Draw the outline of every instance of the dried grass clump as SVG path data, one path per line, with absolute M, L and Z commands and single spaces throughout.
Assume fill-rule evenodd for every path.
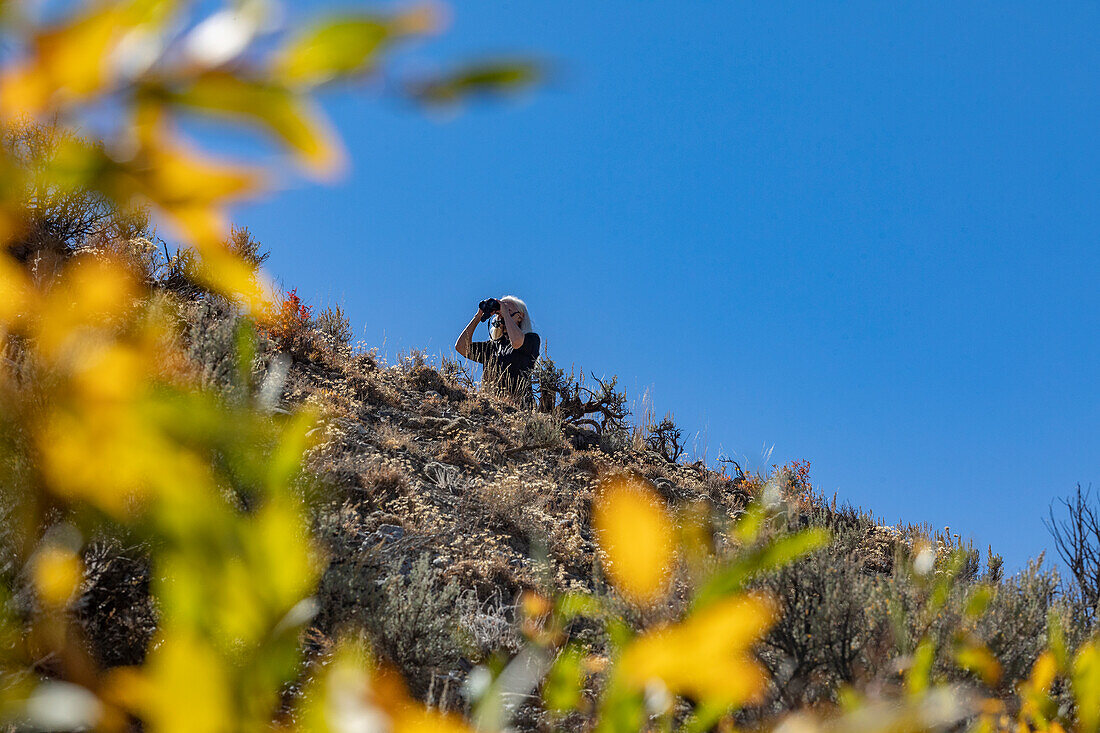
M 500 412 L 484 394 L 478 394 L 476 397 L 463 401 L 459 407 L 460 412 L 471 417 L 477 417 L 496 418 L 500 416 Z
M 545 506 L 549 495 L 542 483 L 525 476 L 510 474 L 480 485 L 475 489 L 488 517 L 503 522 L 511 522 L 525 512 L 538 510 Z
M 443 441 L 437 455 L 438 460 L 444 463 L 460 466 L 464 466 L 472 469 L 481 470 L 481 464 L 467 448 L 462 440 L 458 438 L 448 438 Z
M 384 372 L 380 370 L 353 373 L 347 377 L 347 382 L 357 400 L 371 405 L 395 408 L 400 408 L 402 403 L 400 393 L 386 380 Z
M 444 398 L 434 393 L 430 393 L 421 400 L 420 407 L 421 414 L 433 417 L 437 417 L 441 416 L 448 403 Z
M 391 453 L 403 451 L 412 452 L 414 444 L 413 439 L 414 436 L 391 423 L 383 423 L 375 430 L 375 436 L 378 444 L 383 450 Z
M 425 363 L 411 365 L 408 371 L 408 383 L 412 388 L 422 392 L 435 392 L 448 401 L 460 401 L 466 399 L 466 393 L 464 389 L 452 387 L 444 376 L 430 365 Z
M 306 399 L 305 403 L 317 409 L 324 419 L 339 418 L 353 419 L 357 413 L 356 407 L 346 394 L 325 388 L 321 388 L 311 393 Z
M 552 413 L 529 413 L 524 416 L 521 439 L 523 446 L 530 448 L 542 448 L 550 450 L 560 450 L 567 447 L 562 430 L 562 421 L 561 417 Z
M 371 496 L 380 499 L 392 499 L 404 493 L 409 485 L 409 478 L 404 468 L 389 462 L 383 462 L 373 465 L 359 475 L 357 484 Z

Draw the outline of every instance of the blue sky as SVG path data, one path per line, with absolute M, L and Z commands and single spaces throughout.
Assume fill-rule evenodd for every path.
M 523 52 L 550 61 L 554 75 L 542 89 L 502 103 L 469 105 L 458 115 L 428 115 L 364 89 L 331 97 L 327 106 L 351 153 L 353 171 L 334 186 L 296 185 L 234 213 L 271 251 L 270 272 L 315 304 L 341 302 L 361 339 L 391 355 L 413 347 L 446 354 L 481 298 L 513 292 L 526 300 L 553 359 L 604 375 L 618 374 L 632 400 L 648 389 L 658 416 L 670 410 L 710 460 L 728 454 L 755 468 L 809 459 L 814 485 L 883 519 L 944 526 L 1002 554 L 1014 570 L 1051 545 L 1041 521 L 1052 498 L 1100 479 L 1100 340 L 1100 207 L 1100 7 L 1093 3 L 935 3 L 497 2 L 462 0 L 447 34 L 400 57 L 406 72 L 476 55 Z

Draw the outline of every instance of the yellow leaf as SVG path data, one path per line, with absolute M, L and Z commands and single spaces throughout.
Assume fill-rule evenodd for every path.
M 1057 672 L 1057 666 L 1056 661 L 1052 653 L 1048 651 L 1044 651 L 1034 663 L 1029 683 L 1032 689 L 1044 692 L 1048 691 L 1052 683 Z
M 969 644 L 959 649 L 956 653 L 956 660 L 961 667 L 979 676 L 985 684 L 991 687 L 996 686 L 1001 676 L 1001 666 L 995 657 L 985 646 L 978 644 Z
M 678 625 L 663 627 L 647 633 L 631 643 L 624 652 L 618 666 L 627 682 L 638 689 L 644 689 L 651 680 L 660 680 L 672 693 L 690 696 L 698 701 L 729 707 L 757 701 L 764 690 L 767 678 L 764 670 L 751 654 L 751 646 L 763 636 L 776 619 L 776 605 L 770 598 L 752 595 L 730 598 L 709 606 Z
M 231 202 L 259 191 L 262 186 L 262 175 L 258 170 L 214 161 L 165 138 L 166 134 L 151 122 L 144 134 L 145 146 L 133 175 L 118 176 L 113 182 L 116 198 L 126 201 L 136 198 L 146 200 L 158 207 L 172 227 L 200 254 L 201 260 L 192 274 L 206 286 L 240 302 L 255 316 L 259 317 L 270 310 L 272 288 L 262 280 L 257 271 L 228 250 L 225 243 L 229 224 L 224 208 Z
M 277 54 L 273 62 L 273 72 L 290 86 L 313 86 L 341 77 L 370 70 L 377 55 L 387 43 L 398 37 L 428 33 L 440 26 L 439 11 L 435 5 L 426 4 L 395 16 L 386 18 L 363 14 L 334 16 L 318 23 L 295 38 Z
M 273 65 L 273 72 L 287 83 L 294 86 L 309 86 L 323 83 L 338 77 L 368 70 L 375 55 L 394 32 L 384 19 L 366 16 L 341 16 L 325 20 L 291 41 L 277 56 Z
M 57 547 L 47 547 L 35 555 L 33 567 L 33 578 L 39 598 L 48 606 L 59 607 L 67 605 L 72 599 L 83 577 L 83 565 L 74 552 Z
M 166 629 L 159 644 L 155 644 L 143 671 L 138 675 L 123 675 L 116 678 L 114 694 L 117 698 L 136 702 L 136 709 L 150 733 L 221 733 L 235 728 L 229 674 L 220 658 L 205 641 L 182 629 Z
M 46 111 L 48 105 L 82 101 L 100 92 L 112 83 L 111 52 L 125 27 L 122 22 L 124 18 L 117 5 L 103 5 L 75 19 L 69 24 L 43 32 L 34 39 L 30 59 L 24 64 L 5 74 L 0 87 L 0 108 L 6 116 L 39 115 Z
M 36 116 L 42 113 L 49 103 L 52 91 L 49 79 L 43 74 L 37 73 L 35 66 L 29 63 L 23 63 L 5 70 L 0 77 L 0 114 L 9 119 L 13 119 L 28 115 Z
M 195 218 L 186 218 L 184 225 L 198 236 L 192 237 L 192 242 L 202 242 L 196 245 L 196 250 L 201 254 L 201 259 L 194 273 L 197 279 L 208 287 L 238 302 L 247 309 L 248 313 L 261 322 L 268 320 L 273 308 L 273 287 L 261 277 L 260 273 L 226 248 L 223 244 L 206 236 L 221 231 L 221 222 L 200 221 Z
M 316 581 L 317 565 L 314 551 L 308 539 L 309 529 L 305 522 L 304 508 L 286 495 L 272 497 L 258 512 L 248 534 L 249 546 L 246 550 L 250 555 L 254 568 L 262 573 L 265 595 L 269 598 L 274 617 L 279 618 L 310 592 Z
M 157 470 L 167 471 L 171 463 L 157 463 L 163 452 L 158 450 L 147 426 L 127 409 L 106 409 L 101 406 L 80 412 L 67 409 L 55 409 L 35 433 L 36 444 L 41 455 L 41 470 L 50 483 L 51 489 L 61 496 L 86 500 L 118 518 L 123 518 L 132 510 L 135 501 L 145 496 L 150 488 L 149 477 Z
M 148 365 L 139 353 L 133 349 L 117 344 L 109 344 L 97 350 L 82 352 L 82 359 L 74 365 L 72 384 L 78 392 L 80 398 L 88 401 L 88 408 L 95 408 L 95 403 L 110 402 L 119 403 L 136 397 L 140 392 L 148 372 Z
M 646 604 L 657 600 L 663 593 L 673 559 L 674 527 L 663 501 L 645 481 L 639 478 L 618 476 L 605 481 L 596 499 L 593 516 L 593 525 L 599 537 L 600 546 L 609 558 L 607 570 L 616 588 L 627 598 L 636 603 Z
M 262 176 L 259 171 L 241 166 L 227 164 L 205 157 L 194 151 L 167 140 L 154 140 L 144 151 L 146 164 L 141 172 L 143 181 L 147 184 L 147 194 L 155 203 L 170 210 L 180 207 L 226 203 L 253 193 L 261 188 Z M 220 232 L 217 239 L 224 240 L 226 232 Z
M 37 342 L 38 351 L 50 361 L 75 354 L 68 353 L 72 348 L 87 349 L 90 332 L 102 331 L 111 327 L 111 321 L 120 317 L 133 306 L 138 290 L 133 278 L 125 268 L 113 262 L 84 257 L 68 268 L 61 283 L 53 289 L 42 309 L 41 325 Z

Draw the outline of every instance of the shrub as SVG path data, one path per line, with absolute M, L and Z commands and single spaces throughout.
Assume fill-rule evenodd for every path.
M 764 640 L 760 655 L 773 678 L 771 711 L 794 710 L 804 705 L 833 701 L 841 683 L 861 687 L 877 675 L 889 662 L 893 648 L 887 613 L 888 598 L 884 579 L 864 573 L 859 563 L 827 551 L 821 551 L 765 578 L 760 584 L 779 599 L 782 610 L 775 625 Z
M 1046 646 L 1048 638 L 1048 622 L 1052 613 L 1069 622 L 1068 610 L 1057 598 L 1058 574 L 1052 569 L 1044 568 L 1041 558 L 1030 562 L 1023 571 L 999 584 L 986 612 L 977 623 L 976 632 L 997 658 L 1003 669 L 1002 691 L 1010 691 L 1017 682 L 1026 679 L 1039 655 Z M 1072 629 L 1074 625 L 1066 622 L 1065 627 Z
M 237 256 L 254 270 L 258 270 L 269 257 L 271 252 L 262 250 L 262 246 L 258 241 L 254 240 L 248 228 L 243 226 L 232 225 L 225 244 L 226 248 Z
M 685 450 L 682 441 L 682 434 L 680 428 L 675 425 L 672 414 L 668 413 L 658 424 L 649 426 L 645 440 L 646 446 L 651 450 L 655 451 L 671 463 L 676 463 Z
M 312 331 L 313 325 L 312 306 L 306 305 L 297 294 L 296 289 L 292 289 L 283 296 L 278 305 L 268 329 L 270 334 L 276 341 L 282 350 L 298 358 L 305 358 L 314 352 L 316 344 Z
M 157 613 L 150 589 L 151 572 L 149 558 L 132 550 L 126 552 L 115 542 L 101 542 L 90 545 L 83 555 L 85 574 L 81 595 L 74 605 L 74 611 L 98 664 L 104 668 L 142 664 L 157 627 Z
M 524 416 L 522 439 L 523 446 L 527 447 L 557 450 L 562 448 L 566 445 L 562 431 L 562 419 L 555 414 L 529 413 Z
M 320 591 L 323 605 L 321 621 L 327 634 L 335 635 L 348 626 L 357 626 L 369 632 L 374 650 L 402 670 L 416 695 L 425 696 L 435 671 L 457 669 L 470 649 L 464 627 L 478 612 L 478 602 L 452 579 L 445 580 L 439 570 L 432 566 L 432 557 L 429 553 L 409 554 L 400 546 L 403 540 L 389 541 L 381 534 L 379 544 L 352 562 L 331 565 L 323 578 Z
M 532 376 L 539 398 L 539 411 L 546 412 L 557 410 L 564 422 L 576 426 L 587 426 L 598 434 L 607 429 L 625 428 L 624 420 L 629 413 L 624 395 L 616 390 L 617 375 L 608 380 L 589 375 L 596 386 L 588 386 L 583 371 L 566 376 L 563 370 L 557 367 L 548 355 L 543 354 L 537 362 Z
M 35 274 L 52 278 L 61 262 L 85 246 L 109 247 L 141 238 L 148 240 L 149 218 L 147 210 L 139 208 L 124 211 L 111 198 L 93 189 L 70 186 L 59 180 L 57 166 L 65 164 L 58 157 L 70 154 L 73 147 L 93 146 L 92 142 L 65 129 L 55 122 L 13 121 L 6 117 L 0 124 L 0 157 L 12 161 L 20 176 L 5 168 L 6 185 L 26 188 L 19 192 L 9 191 L 5 196 L 18 205 L 17 215 L 22 231 L 16 239 L 5 243 L 12 258 L 35 270 Z
M 344 346 L 348 345 L 353 335 L 349 320 L 339 304 L 334 304 L 321 310 L 316 319 L 317 328 L 323 333 L 332 338 L 335 343 Z
M 232 400 L 241 401 L 248 395 L 252 364 L 247 373 L 242 373 L 243 366 L 240 362 L 238 348 L 242 337 L 246 337 L 252 331 L 226 302 L 214 298 L 188 305 L 185 310 L 185 319 L 188 325 L 185 342 L 188 359 L 197 371 L 200 382 L 203 387 L 221 392 Z

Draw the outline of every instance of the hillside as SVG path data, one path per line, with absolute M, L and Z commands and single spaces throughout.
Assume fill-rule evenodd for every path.
M 473 670 L 520 651 L 524 637 L 521 608 L 525 598 L 576 593 L 606 598 L 635 629 L 680 617 L 697 580 L 681 568 L 663 605 L 640 610 L 618 597 L 604 575 L 591 521 L 591 503 L 600 481 L 622 474 L 643 478 L 677 512 L 704 512 L 710 550 L 719 559 L 739 550 L 731 524 L 769 490 L 778 502 L 770 532 L 779 534 L 811 526 L 827 527 L 833 535 L 831 546 L 791 566 L 755 579 L 779 597 L 784 615 L 758 652 L 773 681 L 763 703 L 743 713 L 746 721 L 834 699 L 841 685 L 882 690 L 898 682 L 896 661 L 921 634 L 939 635 L 944 651 L 935 666 L 945 678 L 976 682 L 951 663 L 948 642 L 961 624 L 991 649 L 1004 673 L 983 683 L 990 694 L 1007 696 L 1028 673 L 1046 642 L 1046 623 L 1052 610 L 1065 619 L 1071 643 L 1078 644 L 1086 632 L 1058 593 L 1058 576 L 1037 563 L 1016 577 L 1003 578 L 999 559 L 990 551 L 985 559 L 957 537 L 940 536 L 926 528 L 882 526 L 867 513 L 815 495 L 806 464 L 778 468 L 770 475 L 728 475 L 699 464 L 688 465 L 648 448 L 641 430 L 605 423 L 602 435 L 553 413 L 526 412 L 472 382 L 457 363 L 430 364 L 416 352 L 388 366 L 372 353 L 350 347 L 330 312 L 326 319 L 300 319 L 262 336 L 252 368 L 259 391 L 280 394 L 269 406 L 274 412 L 313 408 L 321 416 L 302 489 L 312 498 L 314 530 L 328 553 L 317 596 L 317 613 L 304 639 L 308 654 L 301 681 L 311 678 L 310 664 L 344 635 L 363 631 L 377 653 L 400 670 L 418 699 L 444 710 L 468 711 L 464 690 Z M 100 661 L 107 666 L 140 662 L 157 621 L 147 595 L 148 571 L 135 552 L 121 553 L 109 545 L 98 547 L 78 610 Z M 201 298 L 181 305 L 188 351 L 204 384 L 231 396 L 242 388 L 232 374 L 238 315 Z M 516 724 L 522 729 L 584 728 L 584 718 L 554 719 L 532 695 L 519 710 Z M 922 547 L 933 574 L 958 573 L 945 606 L 929 615 L 929 581 L 913 571 Z M 567 634 L 599 658 L 608 640 L 598 625 L 577 621 Z M 964 607 L 976 587 L 995 587 L 987 612 L 975 621 L 966 621 Z

